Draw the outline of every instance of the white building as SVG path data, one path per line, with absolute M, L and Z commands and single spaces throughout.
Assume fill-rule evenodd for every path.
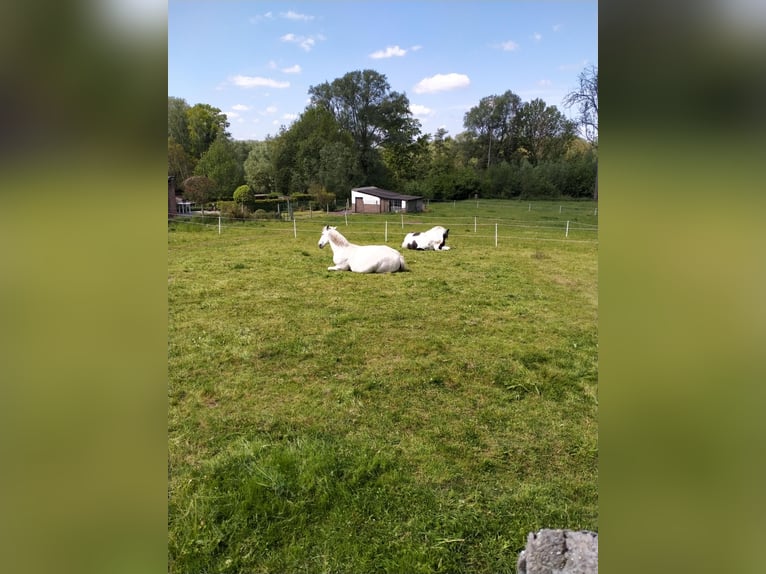
M 355 188 L 351 190 L 351 197 L 352 211 L 356 213 L 396 213 L 403 212 L 407 213 L 422 212 L 424 204 L 422 197 L 418 196 L 405 195 L 372 186 L 366 187 Z

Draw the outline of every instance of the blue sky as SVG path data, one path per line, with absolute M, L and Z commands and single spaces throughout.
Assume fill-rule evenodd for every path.
M 452 137 L 463 131 L 463 115 L 484 97 L 512 91 L 524 101 L 540 98 L 572 118 L 577 110 L 563 107 L 563 96 L 578 85 L 577 77 L 586 66 L 598 65 L 598 6 L 596 1 L 537 2 L 497 1 L 326 1 L 301 2 L 169 0 L 168 5 L 168 95 L 185 99 L 189 105 L 206 102 L 227 114 L 233 138 L 261 140 L 278 132 L 280 125 L 288 126 L 303 112 L 309 100 L 308 87 L 333 80 L 355 70 L 372 69 L 385 75 L 392 90 L 407 94 L 413 114 L 421 121 L 423 133 L 433 133 L 443 126 Z

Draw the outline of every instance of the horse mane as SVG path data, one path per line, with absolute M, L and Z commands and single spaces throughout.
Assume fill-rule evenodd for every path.
M 347 247 L 352 244 L 338 231 L 334 228 L 330 228 L 329 232 L 331 240 L 339 247 Z

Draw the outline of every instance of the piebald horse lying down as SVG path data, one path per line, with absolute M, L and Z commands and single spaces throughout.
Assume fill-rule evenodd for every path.
M 450 246 L 446 246 L 446 240 L 448 236 L 449 230 L 441 226 L 436 226 L 425 232 L 413 232 L 406 235 L 402 244 L 402 248 L 421 250 L 449 250 Z
M 322 230 L 322 234 L 317 247 L 322 248 L 329 243 L 332 249 L 334 266 L 328 267 L 328 270 L 348 270 L 359 273 L 391 273 L 399 271 L 408 271 L 403 257 L 397 250 L 385 245 L 366 245 L 362 246 L 351 243 L 333 226 L 326 225 Z

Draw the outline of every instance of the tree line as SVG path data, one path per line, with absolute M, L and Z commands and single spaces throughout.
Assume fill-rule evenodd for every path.
M 578 106 L 579 119 L 571 121 L 556 108 L 537 98 L 526 102 L 510 90 L 483 98 L 463 116 L 464 131 L 452 137 L 443 128 L 430 135 L 422 133 L 420 122 L 412 115 L 406 95 L 392 90 L 385 75 L 370 69 L 350 72 L 344 76 L 309 88 L 310 101 L 301 115 L 289 128 L 282 126 L 277 134 L 262 141 L 232 140 L 226 115 L 217 108 L 203 103 L 190 106 L 183 98 L 168 97 L 168 175 L 176 177 L 177 186 L 190 200 L 200 202 L 233 200 L 251 207 L 257 196 L 310 196 L 321 205 L 346 202 L 353 187 L 372 185 L 434 200 L 466 199 L 471 197 L 537 199 L 597 197 L 598 105 L 598 69 L 590 66 L 579 75 L 579 86 L 566 95 L 565 106 Z

